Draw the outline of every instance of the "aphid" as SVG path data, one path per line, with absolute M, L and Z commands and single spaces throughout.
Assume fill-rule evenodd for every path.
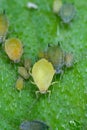
M 24 59 L 24 66 L 26 69 L 26 70 L 30 71 L 29 70 L 31 66 L 31 59 Z
M 53 12 L 57 14 L 58 14 L 59 11 L 62 6 L 63 2 L 62 4 L 62 0 L 54 0 L 53 3 Z
M 64 65 L 64 53 L 61 47 L 60 46 L 59 42 L 58 45 L 52 46 L 48 46 L 47 52 L 44 52 L 47 54 L 45 54 L 47 59 L 52 63 L 55 69 L 57 74 L 61 73 L 62 72 L 62 68 Z
M 5 51 L 9 58 L 15 62 L 19 62 L 21 57 L 23 53 L 23 46 L 20 40 L 16 38 L 11 38 L 5 41 Z
M 25 122 L 21 123 L 20 128 L 20 130 L 50 130 L 50 127 L 48 125 L 41 121 L 23 121 Z
M 38 9 L 38 7 L 35 3 L 29 2 L 27 4 L 27 8 L 32 9 Z
M 17 90 L 21 91 L 22 90 L 24 86 L 24 82 L 22 77 L 19 77 L 16 82 L 16 85 L 15 86 Z
M 31 74 L 35 83 L 39 89 L 39 91 L 37 92 L 43 93 L 43 94 L 47 92 L 49 92 L 48 89 L 51 84 L 51 82 L 55 73 L 55 71 L 51 63 L 52 62 L 50 62 L 47 60 L 43 58 L 41 59 L 35 63 L 32 69 L 32 74 Z
M 71 53 L 67 53 L 66 55 L 65 53 L 65 57 L 64 61 L 67 68 L 69 68 L 73 66 L 74 59 L 72 54 Z
M 18 72 L 24 79 L 28 79 L 29 77 L 29 75 L 26 69 L 27 68 L 20 66 L 22 67 L 18 67 Z
M 63 67 L 66 66 L 68 68 L 72 67 L 74 62 L 74 59 L 72 54 L 70 53 L 65 53 L 62 49 L 59 43 L 57 44 L 59 45 L 52 46 L 48 46 L 48 49 L 44 52 L 42 52 L 44 58 L 45 58 L 53 64 L 55 71 L 56 69 L 56 74 L 64 73 L 63 72 Z M 41 58 L 40 56 L 39 58 Z
M 8 31 L 9 23 L 7 17 L 5 13 L 5 11 L 2 11 L 4 12 L 0 14 L 0 43 L 3 43 L 5 41 L 6 35 Z
M 65 5 L 64 3 L 59 12 L 59 14 L 64 23 L 68 23 L 74 18 L 76 11 L 76 10 L 73 4 L 69 3 L 65 3 Z

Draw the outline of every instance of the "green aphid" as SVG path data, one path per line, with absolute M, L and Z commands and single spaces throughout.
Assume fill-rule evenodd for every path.
M 25 69 L 29 71 L 31 66 L 31 59 L 26 58 L 25 60 L 24 58 L 24 67 L 27 68 Z
M 59 74 L 63 72 L 63 68 L 64 66 L 68 68 L 72 67 L 74 63 L 74 58 L 72 54 L 70 53 L 65 53 L 61 47 L 59 43 L 57 44 L 59 45 L 51 46 L 49 45 L 47 50 L 44 52 L 43 53 L 43 57 L 45 58 L 53 64 L 55 71 L 56 69 L 56 74 Z
M 76 9 L 73 4 L 69 3 L 64 3 L 66 4 L 63 4 L 59 12 L 59 16 L 60 16 L 64 23 L 68 23 L 74 18 L 76 11 Z
M 4 12 L 0 14 L 0 43 L 3 43 L 5 41 L 6 35 L 8 31 L 9 24 L 8 19 L 5 13 L 5 11 L 2 11 Z
M 59 14 L 58 13 L 63 4 L 62 0 L 53 0 L 53 11 L 55 14 Z
M 27 71 L 25 67 L 20 66 L 19 68 L 18 66 L 18 72 L 20 75 L 21 76 L 25 79 L 28 79 L 29 77 L 29 73 Z
M 46 52 L 45 53 L 46 57 L 53 65 L 55 69 L 57 74 L 61 73 L 62 72 L 62 68 L 64 65 L 64 53 L 61 47 L 60 46 L 59 42 L 58 45 L 52 46 L 48 46 L 48 48 Z
M 22 122 L 20 126 L 20 130 L 50 130 L 50 127 L 45 123 L 41 121 L 26 121 Z

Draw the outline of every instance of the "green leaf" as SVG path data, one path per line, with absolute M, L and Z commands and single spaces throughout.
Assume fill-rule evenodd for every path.
M 86 0 L 82 1 L 77 0 L 77 1 L 70 0 L 69 2 L 73 2 L 77 10 L 76 16 L 71 23 L 67 26 L 61 23 L 61 20 L 54 14 L 52 10 L 53 0 L 33 0 L 38 6 L 38 10 L 31 10 L 26 8 L 26 3 L 27 5 L 28 0 L 0 0 L 0 11 L 5 9 L 9 20 L 10 25 L 8 38 L 14 37 L 18 37 L 22 42 L 24 46 L 24 53 L 23 57 L 28 58 L 32 58 L 34 64 L 37 57 L 39 50 L 45 50 L 49 42 L 54 45 L 58 43 L 57 42 L 61 40 L 61 45 L 63 50 L 67 52 L 73 52 L 75 59 L 78 62 L 70 69 L 66 69 L 61 80 L 60 80 L 59 76 L 55 76 L 54 79 L 59 82 L 48 88 L 51 90 L 51 94 L 50 101 L 49 100 L 48 94 L 44 95 L 40 95 L 40 99 L 38 101 L 36 98 L 35 91 L 39 89 L 34 85 L 29 82 L 31 81 L 25 81 L 25 87 L 21 93 L 15 89 L 15 83 L 18 76 L 18 65 L 11 62 L 4 51 L 3 46 L 2 48 L 0 44 L 0 130 L 15 130 L 19 129 L 21 122 L 27 120 L 40 120 L 45 122 L 54 130 L 72 130 L 73 128 L 69 122 L 72 121 L 77 121 L 76 126 L 74 126 L 74 130 L 77 130 L 78 121 L 83 130 L 86 128 L 87 124 L 87 52 L 87 23 L 87 13 Z

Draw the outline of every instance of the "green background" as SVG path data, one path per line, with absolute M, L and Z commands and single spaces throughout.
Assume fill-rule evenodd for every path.
M 23 57 L 27 57 L 32 58 L 33 64 L 37 58 L 38 53 L 40 49 L 43 50 L 47 47 L 48 43 L 55 44 L 59 41 L 62 41 L 61 46 L 65 52 L 73 52 L 77 64 L 74 65 L 72 69 L 66 69 L 61 80 L 58 75 L 54 77 L 54 81 L 58 81 L 58 83 L 54 85 L 49 87 L 49 90 L 51 90 L 51 96 L 49 101 L 49 94 L 44 95 L 40 95 L 39 101 L 36 98 L 35 91 L 39 89 L 30 83 L 30 81 L 25 81 L 25 88 L 19 93 L 15 88 L 15 83 L 18 76 L 17 70 L 18 64 L 12 63 L 6 55 L 4 51 L 2 46 L 0 44 L 0 130 L 18 130 L 20 125 L 22 121 L 27 120 L 41 120 L 46 122 L 50 127 L 51 125 L 52 130 L 87 130 L 87 55 L 86 51 L 87 47 L 87 11 L 86 0 L 72 0 L 68 1 L 74 3 L 77 10 L 76 16 L 72 22 L 67 26 L 61 23 L 61 20 L 52 12 L 52 8 L 53 0 L 31 0 L 38 5 L 38 10 L 30 10 L 26 8 L 26 3 L 27 5 L 28 0 L 0 0 L 0 12 L 5 8 L 9 21 L 10 25 L 8 38 L 14 37 L 18 37 L 23 42 L 24 48 L 24 53 Z

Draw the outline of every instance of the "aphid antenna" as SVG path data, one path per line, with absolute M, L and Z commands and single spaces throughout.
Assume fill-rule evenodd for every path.
M 33 102 L 30 106 L 31 107 L 27 110 L 29 110 L 28 113 L 29 113 L 33 110 L 31 110 L 33 107 L 33 105 L 34 107 L 40 98 L 40 96 L 38 96 Z

